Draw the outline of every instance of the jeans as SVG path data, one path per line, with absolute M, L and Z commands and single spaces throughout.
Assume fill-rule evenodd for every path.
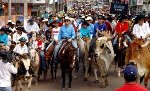
M 62 45 L 63 39 L 62 39 L 55 48 L 54 51 L 54 60 L 56 60 L 57 54 L 59 50 Z M 72 45 L 75 46 L 73 47 L 77 49 L 78 48 L 77 43 L 77 41 L 76 40 L 72 40 Z
M 0 87 L 0 91 L 12 91 L 11 87 Z
M 126 40 L 130 43 L 132 41 L 128 35 L 126 34 L 124 35 L 123 35 L 125 39 Z M 115 39 L 113 41 L 113 45 L 116 45 L 117 43 L 117 37 L 115 37 Z
M 40 51 L 40 59 L 42 71 L 43 70 L 47 69 L 46 68 L 46 63 L 45 58 L 44 51 Z

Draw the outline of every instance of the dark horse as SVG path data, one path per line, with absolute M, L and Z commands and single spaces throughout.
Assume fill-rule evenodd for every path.
M 65 80 L 65 75 L 68 71 L 69 80 L 68 87 L 70 89 L 71 88 L 72 76 L 72 72 L 74 65 L 75 67 L 76 61 L 76 56 L 75 49 L 69 41 L 68 43 L 66 39 L 64 42 L 63 40 L 63 44 L 58 54 L 58 56 L 60 60 L 61 71 L 63 71 L 61 73 L 63 81 L 62 84 L 62 89 L 66 88 L 65 87 L 65 83 L 66 79 Z
M 115 58 L 115 67 L 117 64 L 119 69 L 118 70 L 118 77 L 122 76 L 121 75 L 121 70 L 125 64 L 125 59 L 126 47 L 124 45 L 125 38 L 124 35 L 120 34 L 117 34 L 119 35 L 115 38 L 117 38 L 116 42 L 114 46 L 114 51 L 116 55 Z

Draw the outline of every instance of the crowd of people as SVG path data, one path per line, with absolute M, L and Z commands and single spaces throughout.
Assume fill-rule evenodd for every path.
M 121 16 L 113 15 L 99 15 L 96 17 L 89 14 L 90 15 L 86 15 L 82 14 L 79 18 L 74 16 L 73 17 L 65 15 L 64 16 L 56 15 L 49 15 L 48 16 L 46 12 L 45 13 L 42 18 L 36 19 L 38 18 L 29 18 L 27 26 L 23 26 L 22 21 L 21 23 L 18 19 L 16 22 L 8 22 L 8 24 L 0 29 L 0 48 L 5 48 L 3 49 L 9 50 L 11 45 L 16 45 L 12 52 L 14 52 L 19 54 L 23 57 L 28 57 L 30 48 L 34 48 L 35 49 L 39 52 L 41 64 L 42 66 L 42 70 L 45 70 L 45 56 L 44 54 L 48 49 L 51 45 L 55 45 L 54 54 L 54 58 L 57 63 L 57 56 L 58 52 L 61 47 L 62 43 L 62 41 L 67 39 L 68 42 L 71 42 L 75 49 L 75 53 L 77 51 L 78 45 L 76 40 L 77 36 L 77 33 L 80 33 L 79 37 L 84 40 L 85 37 L 91 39 L 91 41 L 89 49 L 89 55 L 88 59 L 91 60 L 91 54 L 95 45 L 95 42 L 96 38 L 105 35 L 105 32 L 112 37 L 112 42 L 114 46 L 117 42 L 116 41 L 116 37 L 120 34 L 122 34 L 127 40 L 127 41 L 131 42 L 132 38 L 148 38 L 150 35 L 150 16 L 136 15 L 138 16 L 124 15 L 119 15 Z M 16 74 L 17 72 L 17 66 L 14 67 L 11 63 L 6 63 L 8 64 L 3 63 L 4 58 L 3 57 L 1 53 L 0 64 L 0 91 L 11 91 L 10 77 L 10 73 L 12 73 Z M 137 73 L 136 69 L 130 65 L 124 69 L 124 77 L 127 83 L 125 86 L 120 89 L 116 90 L 117 91 L 149 91 L 144 88 L 139 86 L 140 85 L 135 84 Z M 132 83 L 132 89 L 130 88 Z M 134 89 L 138 89 L 139 90 L 134 90 Z M 133 75 L 132 77 L 130 76 Z

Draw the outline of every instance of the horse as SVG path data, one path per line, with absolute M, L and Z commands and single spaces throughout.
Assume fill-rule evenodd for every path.
M 116 65 L 118 65 L 118 77 L 122 76 L 121 75 L 121 70 L 125 64 L 125 60 L 126 48 L 124 45 L 125 39 L 123 35 L 122 34 L 118 34 L 117 38 L 116 36 L 117 39 L 116 44 L 114 46 L 114 51 L 116 55 L 115 58 L 115 68 L 116 70 Z
M 76 56 L 75 49 L 72 45 L 72 43 L 71 43 L 66 40 L 65 41 L 64 39 L 63 44 L 58 54 L 59 60 L 60 58 L 61 73 L 63 81 L 62 84 L 62 88 L 64 91 L 65 87 L 65 83 L 66 79 L 65 78 L 66 72 L 68 72 L 69 79 L 68 88 L 71 89 L 72 75 L 72 71 L 75 65 L 76 60 Z
M 48 47 L 48 48 L 45 52 L 45 58 L 48 65 L 48 67 L 50 63 L 51 68 L 51 72 L 52 78 L 51 78 L 53 81 L 54 77 L 53 73 L 54 69 L 54 65 L 53 67 L 54 62 L 54 58 L 53 54 L 54 52 L 55 44 L 52 44 L 52 45 Z M 56 64 L 55 65 L 55 78 L 56 80 L 57 67 L 58 63 Z
M 33 69 L 31 65 L 31 60 L 28 58 L 24 57 L 21 55 L 17 54 L 15 57 L 16 63 L 17 61 L 19 65 L 17 75 L 16 73 L 15 80 L 15 87 L 16 85 L 15 91 L 18 91 L 18 84 L 20 89 L 19 91 L 23 91 L 23 87 L 22 83 L 25 82 L 27 85 L 27 91 L 30 91 L 31 89 L 32 76 L 34 72 L 33 73 Z
M 38 85 L 38 81 L 40 77 L 39 70 L 40 63 L 39 56 L 38 52 L 34 49 L 30 49 L 29 54 L 30 54 L 31 64 L 33 68 L 35 80 L 36 80 L 35 83 L 37 85 Z
M 83 64 L 85 71 L 84 77 L 84 81 L 87 81 L 88 77 L 88 72 L 90 64 L 90 61 L 88 59 L 88 54 L 91 40 L 89 39 L 91 38 L 83 37 L 82 39 L 78 36 L 81 34 L 77 34 L 77 41 L 79 48 L 79 61 L 80 59 L 83 63 Z

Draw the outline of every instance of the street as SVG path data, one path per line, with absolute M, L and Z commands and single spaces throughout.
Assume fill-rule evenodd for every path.
M 82 67 L 80 70 L 78 74 L 76 75 L 78 76 L 77 79 L 73 78 L 71 91 L 115 91 L 113 90 L 123 85 L 124 83 L 123 77 L 119 78 L 117 77 L 117 73 L 114 73 L 114 67 L 113 65 L 110 69 L 108 78 L 109 84 L 110 85 L 105 88 L 100 88 L 99 84 L 94 82 L 95 81 L 93 73 L 91 73 L 89 78 L 88 81 L 84 81 L 83 78 L 83 74 L 84 76 L 82 69 Z M 34 80 L 32 86 L 31 91 L 61 91 L 61 75 L 60 68 L 58 68 L 58 71 L 57 78 L 53 83 L 50 78 L 51 77 L 49 73 L 47 79 L 43 80 L 45 79 L 42 77 L 41 77 L 38 85 L 37 86 L 34 84 Z M 150 84 L 147 86 L 150 87 Z M 66 84 L 67 86 L 67 81 Z

